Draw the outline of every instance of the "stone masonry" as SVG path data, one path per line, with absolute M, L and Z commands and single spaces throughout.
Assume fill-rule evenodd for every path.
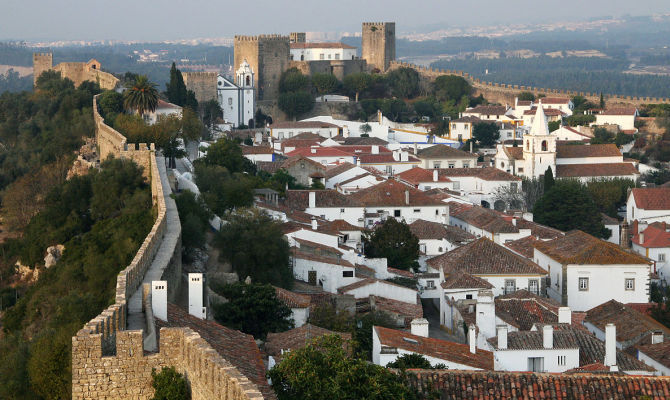
M 217 100 L 217 77 L 218 73 L 214 72 L 184 72 L 182 73 L 185 85 L 187 89 L 193 91 L 198 102 L 201 103 L 211 100 Z
M 289 36 L 277 35 L 261 35 L 257 36 L 235 36 L 234 43 L 234 66 L 239 66 L 245 59 L 256 74 L 255 84 L 257 100 L 275 100 L 278 96 L 278 89 L 280 76 L 288 68 L 290 51 L 290 40 Z
M 116 77 L 109 73 L 101 71 L 101 65 L 97 60 L 92 59 L 87 62 L 66 62 L 53 66 L 53 57 L 52 53 L 35 53 L 33 56 L 33 68 L 34 84 L 36 84 L 38 77 L 44 72 L 48 70 L 53 70 L 59 72 L 63 78 L 67 78 L 73 81 L 76 88 L 85 81 L 97 82 L 102 89 L 110 90 L 115 88 L 119 81 Z
M 391 62 L 396 59 L 395 22 L 367 22 L 362 24 L 362 42 L 361 57 L 366 60 L 370 69 L 379 69 L 382 73 L 389 69 Z

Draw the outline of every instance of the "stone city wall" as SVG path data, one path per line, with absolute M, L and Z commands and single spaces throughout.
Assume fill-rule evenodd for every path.
M 114 75 L 100 70 L 101 64 L 95 60 L 91 60 L 88 62 L 63 62 L 53 67 L 53 57 L 52 53 L 33 53 L 33 66 L 34 84 L 36 84 L 38 77 L 44 72 L 48 70 L 53 70 L 59 72 L 63 78 L 67 78 L 73 81 L 76 88 L 85 81 L 97 82 L 102 89 L 111 90 L 115 88 L 119 81 Z
M 218 72 L 182 72 L 184 83 L 187 89 L 193 91 L 198 102 L 203 103 L 210 100 L 217 100 L 217 80 Z
M 521 92 L 530 92 L 536 95 L 543 94 L 547 96 L 571 98 L 579 95 L 597 104 L 600 100 L 600 93 L 585 92 L 557 89 L 551 89 L 517 85 L 511 85 L 484 81 L 471 77 L 467 72 L 437 69 L 401 62 L 391 62 L 390 70 L 401 68 L 411 68 L 416 70 L 423 78 L 431 81 L 440 76 L 449 75 L 454 75 L 464 77 L 473 87 L 475 96 L 483 95 L 490 103 L 508 104 L 510 105 L 514 104 L 514 98 Z M 659 98 L 613 95 L 603 94 L 605 101 L 610 105 L 633 106 L 637 107 L 646 104 L 670 103 L 670 99 L 666 98 Z

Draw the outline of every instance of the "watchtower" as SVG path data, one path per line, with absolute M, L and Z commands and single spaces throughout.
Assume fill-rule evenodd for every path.
M 255 93 L 258 100 L 270 100 L 278 98 L 278 87 L 281 74 L 288 68 L 290 51 L 290 37 L 286 36 L 273 34 L 271 35 L 247 36 L 235 36 L 234 47 L 234 65 L 239 66 L 246 60 L 249 66 L 255 73 Z
M 38 77 L 44 72 L 53 69 L 53 53 L 33 53 L 33 65 L 34 85 L 36 85 Z
M 305 43 L 306 41 L 306 34 L 303 32 L 291 32 L 289 36 L 290 38 L 290 43 Z
M 382 72 L 386 71 L 389 67 L 391 61 L 395 60 L 396 53 L 395 32 L 395 22 L 364 22 L 362 25 L 362 46 L 361 53 L 363 58 L 371 69 L 377 68 Z

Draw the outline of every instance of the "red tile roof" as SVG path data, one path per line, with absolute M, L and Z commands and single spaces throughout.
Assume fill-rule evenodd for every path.
M 421 183 L 430 182 L 434 182 L 434 171 L 438 173 L 437 182 L 450 182 L 452 181 L 443 174 L 439 174 L 439 170 L 432 170 L 416 167 L 417 168 L 412 168 L 402 172 L 396 175 L 396 179 L 403 181 L 412 185 L 417 186 Z
M 621 116 L 625 115 L 632 116 L 636 114 L 637 110 L 635 107 L 614 107 L 610 108 L 607 108 L 599 114 L 604 115 L 612 115 Z
M 353 206 L 353 203 L 349 197 L 334 190 L 288 190 L 286 193 L 286 203 L 292 207 L 297 209 L 304 210 L 309 207 L 309 193 L 314 191 L 315 197 L 316 207 L 342 207 Z
M 296 164 L 300 162 L 304 162 L 304 163 L 309 165 L 310 167 L 320 171 L 325 171 L 326 167 L 323 165 L 304 156 L 300 155 L 295 155 L 287 159 L 281 164 L 281 168 L 287 169 Z
M 462 243 L 469 242 L 475 239 L 475 236 L 457 227 L 419 219 L 411 223 L 409 227 L 413 234 L 417 236 L 421 240 L 429 240 L 433 239 L 437 240 L 441 239 L 445 239 L 452 243 Z
M 512 250 L 517 253 L 527 258 L 532 258 L 534 251 L 534 245 L 538 240 L 532 235 L 516 240 L 506 242 L 504 245 Z
M 338 128 L 340 126 L 326 122 L 312 121 L 282 121 L 280 122 L 276 122 L 269 126 L 270 129 L 308 129 L 331 128 Z
M 507 111 L 507 107 L 503 106 L 490 106 L 480 105 L 470 109 L 466 109 L 463 113 L 469 114 L 492 115 L 504 115 Z
M 557 158 L 581 158 L 604 157 L 623 157 L 621 152 L 615 144 L 593 144 L 589 145 L 583 144 L 557 144 Z
M 635 188 L 631 190 L 636 204 L 638 208 L 648 210 L 670 210 L 670 187 L 658 187 L 654 188 Z
M 313 146 L 311 147 L 304 147 L 298 148 L 286 154 L 289 157 L 298 156 L 298 155 L 306 157 L 353 157 L 350 153 L 340 150 L 335 147 L 329 147 Z
M 493 357 L 493 353 L 482 349 L 477 349 L 475 354 L 470 353 L 468 345 L 432 338 L 428 338 L 410 334 L 408 332 L 376 326 L 374 328 L 379 338 L 382 348 L 385 347 L 400 349 L 447 361 L 485 370 L 493 370 L 494 366 Z
M 544 108 L 543 106 L 543 110 L 546 116 L 563 116 L 568 115 L 558 109 L 548 108 Z M 536 115 L 537 111 L 537 107 L 534 107 L 530 110 L 526 110 L 524 111 L 524 115 Z
M 599 164 L 572 164 L 556 165 L 556 175 L 561 178 L 588 177 L 615 176 L 629 176 L 640 175 L 640 174 L 631 163 L 603 163 Z
M 486 238 L 481 238 L 471 243 L 463 246 L 446 253 L 427 260 L 427 264 L 436 269 L 442 269 L 446 275 L 456 272 L 464 272 L 473 275 L 508 275 L 529 274 L 546 275 L 548 272 L 535 263 L 523 257 L 516 254 Z
M 445 281 L 440 285 L 444 289 L 491 289 L 494 287 L 489 282 L 485 280 L 469 274 L 461 272 L 456 272 L 445 276 Z
M 491 167 L 485 167 L 481 168 L 448 168 L 439 170 L 440 175 L 443 175 L 450 178 L 457 177 L 476 177 L 488 181 L 521 181 L 521 178 L 517 177 L 499 169 Z
M 643 264 L 650 265 L 650 261 L 634 253 L 626 251 L 617 245 L 594 237 L 582 231 L 575 230 L 567 233 L 566 235 L 553 240 L 537 242 L 534 247 L 551 258 L 563 264 L 596 265 L 625 264 Z
M 477 155 L 464 151 L 460 150 L 444 144 L 437 144 L 430 147 L 425 148 L 418 151 L 417 156 L 422 159 L 461 159 L 465 158 L 472 159 L 476 159 Z
M 357 166 L 353 164 L 348 162 L 345 162 L 340 164 L 328 166 L 324 176 L 328 179 L 330 179 L 347 171 L 351 169 L 356 167 Z
M 641 237 L 640 233 L 635 234 L 632 239 L 632 242 L 645 248 L 665 248 L 670 247 L 670 232 L 668 232 L 668 228 L 665 223 L 652 223 L 642 232 L 644 237 L 644 242 L 641 242 Z
M 444 206 L 445 204 L 438 200 L 434 199 L 417 189 L 394 180 L 387 180 L 387 181 L 371 187 L 360 190 L 353 194 L 349 195 L 350 201 L 360 207 L 382 207 L 387 206 L 404 207 L 427 206 Z
M 277 298 L 284 303 L 290 308 L 309 308 L 311 303 L 309 296 L 302 295 L 279 287 L 275 287 Z
M 670 341 L 663 341 L 665 342 L 654 344 L 640 345 L 635 347 L 639 352 L 643 353 L 655 361 L 659 363 L 667 368 L 670 368 Z
M 302 259 L 317 262 L 328 264 L 334 266 L 345 268 L 354 268 L 354 265 L 347 261 L 346 260 L 323 256 L 318 255 L 314 254 L 310 254 L 299 250 L 300 249 L 294 247 L 292 252 L 292 256 L 296 259 Z
M 520 290 L 510 294 L 499 296 L 495 299 L 495 311 L 498 318 L 522 331 L 527 331 L 531 329 L 534 324 L 558 324 L 558 318 L 557 312 L 560 305 L 550 299 L 541 297 L 533 294 L 526 290 Z
M 252 154 L 273 154 L 274 150 L 270 147 L 264 146 L 241 146 L 243 155 Z
M 449 121 L 453 123 L 455 122 L 458 123 L 478 123 L 483 121 L 477 117 L 473 116 L 466 116 L 453 120 Z
M 510 158 L 517 160 L 524 160 L 523 152 L 523 148 L 521 147 L 505 146 L 504 149 Z
M 542 104 L 564 104 L 568 105 L 571 100 L 568 98 L 549 97 L 545 97 L 540 99 Z
M 409 303 L 383 297 L 381 297 L 370 295 L 369 300 L 372 309 L 385 312 L 392 313 L 405 318 L 405 325 L 409 326 L 412 319 L 421 318 L 423 317 L 423 306 L 419 303 Z
M 647 315 L 639 312 L 615 300 L 611 300 L 587 311 L 584 322 L 592 324 L 604 332 L 607 324 L 612 322 L 616 327 L 617 342 L 633 342 L 628 345 L 638 343 L 647 335 L 654 331 L 661 331 L 666 335 L 670 335 L 670 329 Z

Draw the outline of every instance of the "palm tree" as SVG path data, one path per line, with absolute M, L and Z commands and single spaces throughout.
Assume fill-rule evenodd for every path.
M 129 84 L 124 94 L 124 108 L 129 109 L 136 110 L 141 117 L 146 111 L 154 112 L 158 101 L 158 92 L 154 83 L 150 82 L 145 75 L 139 75 L 133 83 Z

